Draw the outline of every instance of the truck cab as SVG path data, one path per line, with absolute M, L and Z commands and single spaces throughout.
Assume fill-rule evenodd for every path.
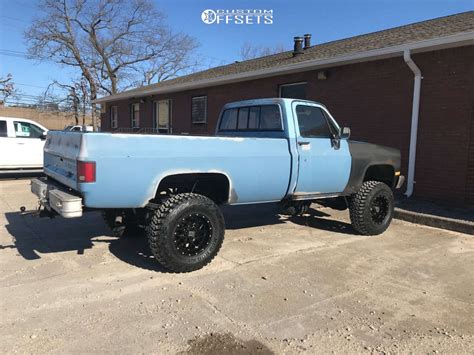
M 305 199 L 318 198 L 340 194 L 344 189 L 349 180 L 351 168 L 351 157 L 348 141 L 350 131 L 339 126 L 324 105 L 311 101 L 288 99 L 260 99 L 236 102 L 226 105 L 222 111 L 216 133 L 219 136 L 266 138 L 283 138 L 288 140 L 288 148 L 292 158 L 292 169 L 293 173 L 289 183 L 288 197 L 292 199 Z

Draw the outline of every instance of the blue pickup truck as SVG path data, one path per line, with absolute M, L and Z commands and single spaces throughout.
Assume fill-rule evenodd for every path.
M 32 180 L 31 191 L 38 196 L 43 211 L 60 215 L 67 218 L 80 217 L 84 211 L 101 210 L 106 222 L 118 236 L 143 233 L 148 239 L 151 250 L 158 262 L 172 272 L 186 272 L 202 268 L 214 258 L 223 243 L 225 224 L 219 205 L 227 205 L 279 202 L 285 213 L 293 215 L 304 214 L 312 202 L 340 209 L 349 209 L 351 221 L 355 230 L 364 235 L 376 235 L 385 231 L 392 220 L 394 198 L 392 190 L 401 186 L 404 179 L 400 174 L 400 152 L 395 149 L 349 140 L 350 130 L 339 126 L 324 105 L 316 102 L 292 99 L 272 98 L 243 101 L 227 104 L 221 112 L 215 136 L 151 135 L 49 131 L 44 148 L 44 168 L 47 178 Z

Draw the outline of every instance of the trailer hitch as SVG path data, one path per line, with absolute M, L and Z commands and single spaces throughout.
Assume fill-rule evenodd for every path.
M 29 215 L 33 215 L 31 216 L 42 218 L 47 217 L 51 218 L 51 219 L 55 217 L 55 213 L 45 208 L 42 209 L 40 204 L 37 209 L 33 210 L 26 210 L 26 206 L 21 206 L 20 209 L 20 215 L 24 216 Z

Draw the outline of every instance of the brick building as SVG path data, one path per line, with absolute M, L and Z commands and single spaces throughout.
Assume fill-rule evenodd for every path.
M 412 177 L 413 193 L 416 197 L 460 205 L 474 205 L 474 11 L 454 15 L 327 43 L 311 46 L 306 36 L 304 48 L 299 50 L 300 39 L 295 42 L 295 50 L 246 61 L 233 63 L 102 98 L 97 101 L 103 105 L 102 130 L 124 132 L 131 131 L 180 134 L 213 134 L 220 110 L 225 103 L 245 99 L 281 96 L 303 98 L 324 103 L 341 125 L 351 127 L 352 138 L 399 148 L 402 154 L 402 174 Z

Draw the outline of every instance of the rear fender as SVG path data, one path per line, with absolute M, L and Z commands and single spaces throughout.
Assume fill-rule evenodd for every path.
M 174 187 L 178 188 L 182 187 L 189 192 L 194 192 L 199 193 L 201 188 L 203 190 L 202 181 L 211 181 L 215 178 L 216 185 L 212 186 L 212 188 L 219 197 L 217 203 L 227 203 L 236 202 L 238 198 L 233 187 L 231 178 L 227 173 L 219 170 L 175 170 L 162 173 L 155 181 L 154 188 L 151 199 L 156 198 L 166 189 Z M 219 182 L 224 183 L 224 178 L 226 186 L 224 188 Z M 209 193 L 204 193 L 201 191 L 204 195 L 209 195 Z M 225 193 L 220 190 L 225 188 Z M 198 179 L 203 176 L 203 179 Z M 179 184 L 176 186 L 173 184 Z

